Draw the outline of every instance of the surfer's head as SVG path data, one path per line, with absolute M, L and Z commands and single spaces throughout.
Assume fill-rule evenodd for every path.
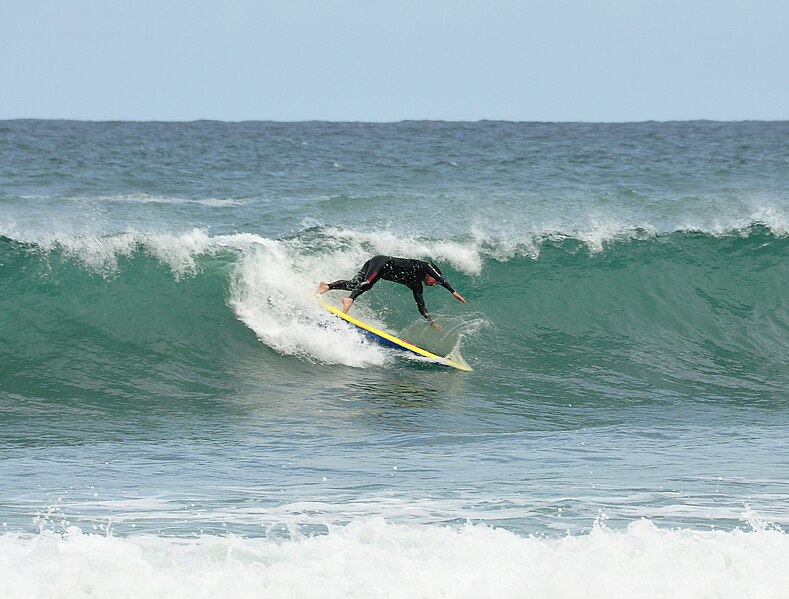
M 438 280 L 430 274 L 430 270 L 424 275 L 424 281 L 426 285 L 431 286 L 438 284 Z M 436 272 L 440 276 L 442 276 L 441 270 L 434 264 L 430 262 L 430 268 Z

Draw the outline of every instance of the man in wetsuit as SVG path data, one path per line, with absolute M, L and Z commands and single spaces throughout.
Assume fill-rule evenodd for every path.
M 330 283 L 320 282 L 316 292 L 322 294 L 330 290 L 338 289 L 351 291 L 350 296 L 342 299 L 343 311 L 347 313 L 356 298 L 363 293 L 367 291 L 380 279 L 396 282 L 405 285 L 411 289 L 419 310 L 423 317 L 428 320 L 433 327 L 439 327 L 431 318 L 425 306 L 423 295 L 423 283 L 429 286 L 439 284 L 446 288 L 459 301 L 466 303 L 465 299 L 443 278 L 439 269 L 432 264 L 419 260 L 377 255 L 366 262 L 355 276 L 349 280 L 340 280 Z

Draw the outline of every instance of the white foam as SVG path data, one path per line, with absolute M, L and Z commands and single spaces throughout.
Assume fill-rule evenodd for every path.
M 195 275 L 198 271 L 197 258 L 203 255 L 212 255 L 224 249 L 241 250 L 249 247 L 269 243 L 265 238 L 252 234 L 239 234 L 227 236 L 211 236 L 203 229 L 193 229 L 179 233 L 165 233 L 129 231 L 112 235 L 103 236 L 90 234 L 68 235 L 48 235 L 37 238 L 36 243 L 45 252 L 60 251 L 67 257 L 82 263 L 88 269 L 104 273 L 110 273 L 117 270 L 119 257 L 129 257 L 136 251 L 142 251 L 156 258 L 171 269 L 176 278 Z
M 197 267 L 195 260 L 200 255 L 211 252 L 219 246 L 215 239 L 209 237 L 205 231 L 195 229 L 181 234 L 141 233 L 133 231 L 107 236 L 101 236 L 89 234 L 77 235 L 55 235 L 42 237 L 37 240 L 39 247 L 45 251 L 61 251 L 64 255 L 80 262 L 90 269 L 99 272 L 108 273 L 117 270 L 119 257 L 129 257 L 140 248 L 170 267 L 177 278 L 196 273 Z
M 101 201 L 125 202 L 148 204 L 168 204 L 172 205 L 185 204 L 201 205 L 209 207 L 228 207 L 244 205 L 247 200 L 228 198 L 211 198 L 193 199 L 159 196 L 143 193 L 127 194 L 105 196 L 100 196 L 94 199 Z
M 789 212 L 784 208 L 780 208 L 771 204 L 766 204 L 758 203 L 751 207 L 750 223 L 746 224 L 744 228 L 750 227 L 754 223 L 762 224 L 769 228 L 774 235 L 781 236 L 785 236 L 789 235 Z
M 393 255 L 411 258 L 430 259 L 447 262 L 457 269 L 471 275 L 479 274 L 482 269 L 482 260 L 481 249 L 475 240 L 464 242 L 458 242 L 439 240 L 425 240 L 407 236 L 397 235 L 388 231 L 363 232 L 354 230 L 330 228 L 324 230 L 326 235 L 339 239 L 351 241 L 354 245 L 369 248 L 364 259 L 356 265 L 357 269 L 369 257 L 376 254 Z
M 0 235 L 10 239 L 23 240 L 23 237 L 20 233 L 18 226 L 17 221 L 14 217 L 4 215 L 0 213 Z
M 64 255 L 80 262 L 92 270 L 105 273 L 115 271 L 118 265 L 118 258 L 122 256 L 130 256 L 138 246 L 139 238 L 135 233 L 124 233 L 107 237 L 92 235 L 66 236 L 56 235 L 44 236 L 36 240 L 39 247 L 46 251 L 62 251 Z
M 162 262 L 168 265 L 177 277 L 196 274 L 197 270 L 196 257 L 208 253 L 212 253 L 219 247 L 217 238 L 210 238 L 206 232 L 197 228 L 189 232 L 178 235 L 171 235 L 161 234 L 145 236 L 140 242 L 148 252 L 155 256 Z
M 678 216 L 664 223 L 592 213 L 570 221 L 561 218 L 531 223 L 526 229 L 510 230 L 505 222 L 493 227 L 478 223 L 471 227 L 464 238 L 452 240 L 421 238 L 385 230 L 369 231 L 331 227 L 321 227 L 319 238 L 310 240 L 310 235 L 279 242 L 292 258 L 311 256 L 312 271 L 306 261 L 301 261 L 302 272 L 318 279 L 331 276 L 350 276 L 373 254 L 383 254 L 434 260 L 440 264 L 450 264 L 455 270 L 474 276 L 482 273 L 485 257 L 503 261 L 523 256 L 538 259 L 545 244 L 571 239 L 579 241 L 592 253 L 602 252 L 611 243 L 652 237 L 678 232 L 700 232 L 718 236 L 748 236 L 754 224 L 764 225 L 777 236 L 789 235 L 789 212 L 770 203 L 755 201 L 733 215 L 720 214 L 702 219 Z M 197 273 L 195 257 L 223 248 L 242 250 L 251 245 L 265 244 L 264 237 L 246 233 L 212 237 L 203 229 L 174 232 L 128 230 L 110 235 L 97 233 L 105 228 L 102 222 L 86 222 L 82 232 L 69 231 L 23 234 L 23 227 L 15 218 L 0 216 L 0 234 L 18 240 L 36 243 L 45 250 L 61 249 L 67 255 L 100 272 L 115 271 L 119 257 L 129 255 L 140 248 L 162 260 L 180 277 Z M 311 221 L 304 222 L 312 228 L 320 225 Z
M 240 320 L 250 327 L 262 341 L 280 353 L 304 356 L 325 363 L 335 363 L 358 367 L 383 364 L 392 354 L 367 341 L 351 327 L 331 316 L 318 306 L 314 291 L 319 281 L 351 277 L 372 254 L 381 252 L 409 256 L 455 257 L 453 264 L 460 264 L 473 272 L 481 270 L 481 256 L 476 250 L 459 244 L 439 243 L 418 245 L 408 237 L 400 238 L 390 233 L 363 233 L 352 231 L 331 230 L 319 240 L 320 248 L 310 247 L 308 242 L 298 238 L 278 241 L 258 237 L 256 244 L 247 244 L 234 270 L 229 303 Z M 378 321 L 377 316 L 366 309 L 363 301 L 354 305 L 354 314 L 386 330 L 386 324 Z M 239 235 L 224 238 L 226 243 L 239 247 Z M 320 298 L 325 301 L 338 300 L 337 294 Z
M 318 306 L 314 293 L 315 288 L 326 272 L 319 274 L 315 264 L 301 253 L 298 242 L 287 243 L 259 238 L 256 245 L 245 250 L 234 269 L 229 303 L 240 320 L 250 327 L 262 341 L 280 353 L 303 356 L 327 363 L 336 363 L 352 366 L 382 365 L 388 356 L 382 349 L 364 341 L 362 336 Z
M 32 537 L 8 532 L 0 537 L 0 596 L 9 599 L 36 597 L 254 597 L 345 598 L 394 597 L 455 598 L 564 597 L 607 598 L 715 597 L 725 599 L 786 597 L 789 581 L 786 558 L 789 553 L 789 536 L 777 530 L 733 531 L 661 530 L 645 519 L 631 523 L 626 530 L 614 531 L 599 525 L 588 535 L 553 538 L 523 537 L 507 531 L 479 525 L 457 527 L 396 525 L 377 518 L 331 528 L 327 535 L 286 539 L 225 537 L 170 538 L 140 535 L 122 538 L 85 533 L 73 526 L 63 537 L 46 531 Z

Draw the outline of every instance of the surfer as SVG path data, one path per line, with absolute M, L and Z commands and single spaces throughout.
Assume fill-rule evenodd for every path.
M 351 291 L 350 295 L 342 299 L 343 312 L 347 313 L 357 297 L 368 290 L 380 279 L 396 282 L 405 285 L 411 289 L 421 315 L 430 322 L 431 326 L 438 329 L 438 324 L 433 321 L 426 308 L 423 296 L 423 285 L 432 286 L 439 284 L 446 288 L 459 301 L 466 304 L 466 300 L 443 278 L 440 270 L 434 264 L 419 260 L 379 255 L 377 255 L 366 262 L 355 276 L 349 280 L 338 280 L 331 283 L 320 282 L 316 292 L 321 295 L 328 291 L 337 289 Z

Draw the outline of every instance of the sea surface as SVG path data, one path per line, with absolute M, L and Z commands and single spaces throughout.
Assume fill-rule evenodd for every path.
M 789 122 L 703 122 L 604 124 L 402 122 L 393 124 L 240 122 L 91 122 L 0 120 L 0 597 L 536 597 L 789 597 Z M 424 299 L 442 328 L 434 331 L 419 315 L 409 289 L 383 280 L 356 302 L 352 314 L 438 353 L 461 355 L 474 372 L 447 370 L 374 345 L 316 305 L 317 283 L 351 276 L 375 253 L 433 260 L 469 303 L 461 305 L 442 287 L 426 288 Z M 338 305 L 343 291 L 323 296 Z

